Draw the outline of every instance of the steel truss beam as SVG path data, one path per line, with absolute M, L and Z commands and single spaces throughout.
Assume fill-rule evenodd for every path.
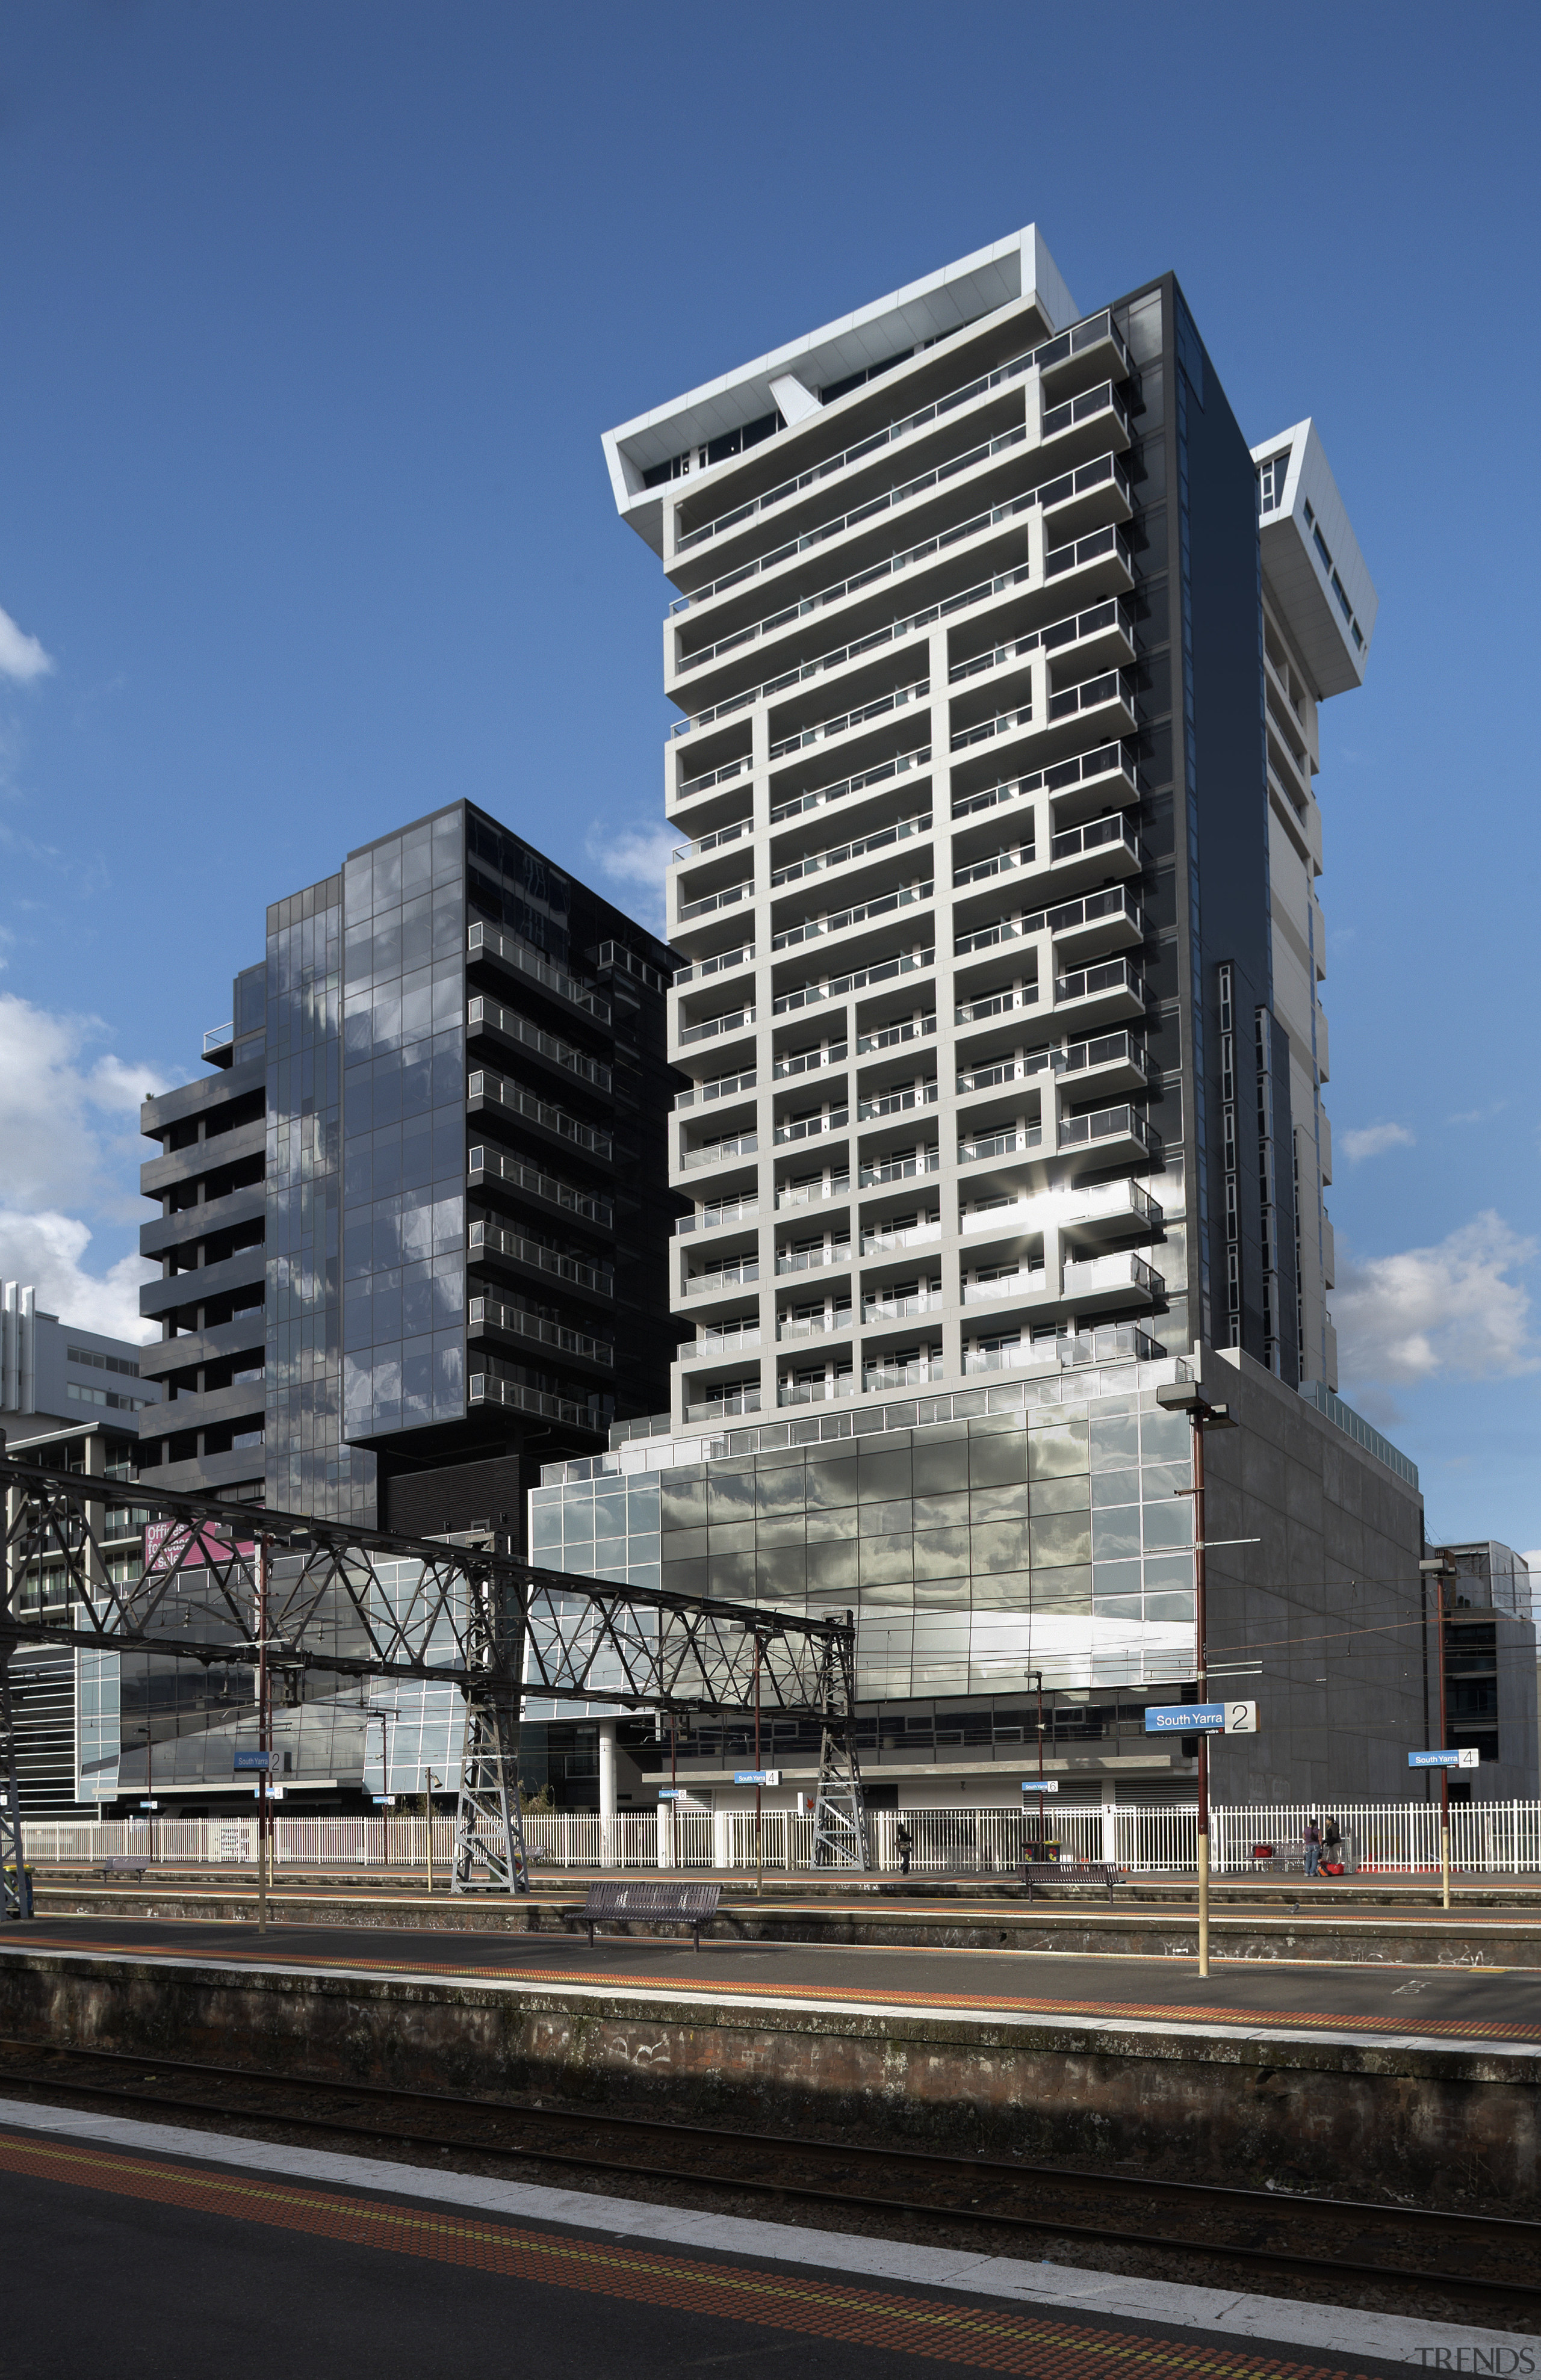
M 0 1483 L 6 1494 L 0 1657 L 21 1640 L 245 1666 L 264 1651 L 269 1670 L 455 1683 L 466 1698 L 466 1733 L 458 1812 L 455 1889 L 528 1889 L 518 1788 L 519 1715 L 525 1696 L 687 1715 L 747 1714 L 754 1706 L 757 1640 L 760 1703 L 771 1714 L 819 1720 L 823 1738 L 814 1828 L 821 1863 L 853 1867 L 871 1864 L 855 1730 L 853 1620 L 802 1618 L 770 1609 L 541 1570 L 515 1557 L 503 1541 L 469 1545 L 416 1538 L 0 1457 Z M 265 1643 L 258 1645 L 258 1536 L 268 1544 Z M 20 1828 L 16 1786 L 0 1768 L 1 1827 Z

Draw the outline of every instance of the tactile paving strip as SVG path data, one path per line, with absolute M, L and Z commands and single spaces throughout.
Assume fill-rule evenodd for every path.
M 1163 2375 L 1163 2380 L 1363 2380 L 1351 2367 L 1247 2353 L 1217 2342 L 1151 2338 L 1023 2310 L 890 2292 L 843 2280 L 694 2259 L 316 2188 L 229 2175 L 149 2157 L 0 2133 L 0 2170 L 533 2282 L 1038 2380 L 1110 2380 L 1110 2375 Z

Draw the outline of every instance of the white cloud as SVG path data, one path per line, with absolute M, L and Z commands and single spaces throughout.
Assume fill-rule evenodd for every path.
M 0 1208 L 0 1277 L 33 1285 L 39 1307 L 83 1329 L 144 1344 L 159 1336 L 158 1327 L 139 1315 L 138 1292 L 141 1282 L 154 1276 L 157 1267 L 136 1255 L 124 1256 L 100 1276 L 86 1271 L 81 1261 L 92 1234 L 84 1221 L 50 1210 L 27 1215 Z
M 0 994 L 0 1206 L 25 1213 L 81 1208 L 113 1212 L 122 1221 L 142 1213 L 133 1184 L 134 1169 L 145 1153 L 137 1130 L 139 1101 L 166 1087 L 166 1078 L 152 1064 L 129 1064 L 112 1052 L 92 1053 L 107 1028 L 94 1017 L 54 1014 L 14 994 Z
M 1380 1155 L 1393 1148 L 1415 1145 L 1413 1133 L 1395 1122 L 1372 1126 L 1346 1131 L 1338 1136 L 1337 1144 L 1351 1162 Z
M 34 1285 L 39 1305 L 67 1322 L 142 1342 L 151 1335 L 138 1313 L 137 1289 L 154 1270 L 135 1255 L 125 1256 L 98 1272 L 88 1269 L 85 1259 L 93 1233 L 79 1210 L 119 1224 L 136 1223 L 150 1213 L 137 1192 L 137 1168 L 147 1151 L 137 1129 L 140 1099 L 166 1087 L 166 1077 L 153 1064 L 133 1064 L 100 1048 L 107 1028 L 92 1016 L 57 1016 L 14 994 L 0 994 L 0 1276 Z
M 24 684 L 54 671 L 54 662 L 36 638 L 22 631 L 7 613 L 0 608 L 0 674 Z
M 587 836 L 587 851 L 605 875 L 622 883 L 646 887 L 646 898 L 639 903 L 634 898 L 626 904 L 652 930 L 667 939 L 664 878 L 678 844 L 676 832 L 661 822 L 654 825 L 615 832 L 595 825 Z
M 1339 1334 L 1341 1370 L 1347 1380 L 1414 1387 L 1440 1374 L 1475 1379 L 1514 1376 L 1541 1366 L 1541 1353 L 1530 1330 L 1530 1294 L 1516 1275 L 1536 1254 L 1536 1242 L 1520 1236 L 1495 1212 L 1487 1209 L 1433 1246 L 1342 1264 L 1331 1305 Z

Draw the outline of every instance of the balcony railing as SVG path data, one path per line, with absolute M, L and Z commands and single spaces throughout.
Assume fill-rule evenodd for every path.
M 914 953 L 819 983 L 804 984 L 773 1001 L 773 1014 L 786 1014 L 878 984 L 911 972 L 925 970 L 935 965 L 935 948 Z
M 875 1295 L 864 1296 L 862 1305 L 862 1318 L 863 1327 L 874 1322 L 879 1324 L 904 1319 L 913 1316 L 942 1310 L 944 1300 L 939 1291 L 920 1291 L 910 1294 L 890 1296 Z
M 1060 934 L 1104 919 L 1123 918 L 1137 933 L 1143 930 L 1141 905 L 1124 887 L 1119 886 L 1084 896 L 1081 899 L 1033 913 L 998 919 L 955 941 L 955 954 L 960 956 L 1000 943 L 1026 938 L 1046 929 Z
M 687 1278 L 685 1287 L 687 1295 L 720 1292 L 726 1289 L 755 1283 L 760 1280 L 760 1267 L 756 1258 L 747 1257 L 736 1264 L 704 1269 Z
M 858 1186 L 862 1188 L 879 1186 L 887 1183 L 921 1177 L 940 1171 L 939 1150 L 929 1149 L 906 1157 L 895 1157 L 858 1167 Z
M 1042 1125 L 1033 1125 L 960 1139 L 959 1143 L 959 1162 L 964 1163 L 1025 1153 L 1042 1146 L 1044 1136 Z
M 755 954 L 754 946 L 751 944 L 720 953 L 694 965 L 674 970 L 672 980 L 677 988 L 752 962 Z
M 955 890 L 1033 865 L 1035 845 L 1031 840 L 1015 847 L 1003 850 L 985 859 L 954 870 L 952 882 Z
M 1121 631 L 1131 645 L 1133 641 L 1133 617 L 1121 599 L 1114 598 L 985 653 L 949 667 L 948 685 L 955 685 L 1038 650 L 1052 652 L 1112 628 Z
M 1167 1351 L 1137 1325 L 1119 1322 L 1031 1342 L 1007 1343 L 992 1349 L 965 1352 L 963 1367 L 966 1374 L 999 1370 L 1041 1370 L 1068 1369 L 1108 1361 L 1159 1360 Z
M 761 1390 L 756 1384 L 729 1389 L 685 1407 L 685 1418 L 689 1423 L 708 1424 L 747 1414 L 756 1414 L 762 1410 Z
M 844 1062 L 848 1056 L 848 1044 L 841 1042 L 822 1050 L 813 1050 L 774 1061 L 772 1069 L 773 1080 L 783 1080 L 819 1071 Z
M 1125 1104 L 1089 1114 L 1060 1120 L 1058 1146 L 1062 1149 L 1112 1138 L 1131 1138 L 1142 1149 L 1155 1159 L 1160 1155 L 1161 1142 L 1140 1111 Z
M 680 905 L 678 913 L 679 922 L 682 924 L 692 918 L 713 913 L 752 898 L 754 889 L 752 878 L 706 896 Z
M 590 988 L 553 965 L 524 941 L 482 922 L 474 922 L 468 929 L 468 955 L 474 956 L 484 953 L 515 968 L 608 1026 L 613 1019 L 609 1004 Z
M 950 734 L 949 749 L 956 752 L 1011 732 L 1018 728 L 1031 724 L 1033 715 L 1033 707 L 1030 700 L 1016 709 L 966 729 Z
M 777 1192 L 775 1201 L 777 1211 L 789 1210 L 847 1196 L 850 1187 L 849 1172 L 836 1172 L 813 1181 L 783 1185 Z
M 476 1147 L 468 1152 L 468 1172 L 500 1180 L 606 1230 L 614 1227 L 614 1208 L 609 1200 L 585 1194 L 540 1169 L 496 1151 Z
M 903 639 L 910 633 L 1029 581 L 1032 576 L 1031 565 L 1023 565 L 1007 573 L 998 574 L 952 597 L 798 665 L 766 682 L 699 712 L 671 722 L 671 736 L 679 737 L 842 665 L 851 660 Z
M 555 1134 L 594 1157 L 608 1161 L 613 1154 L 612 1135 L 582 1123 L 560 1109 L 542 1100 L 498 1075 L 478 1070 L 468 1077 L 468 1098 L 483 1098 Z
M 494 1402 L 568 1426 L 593 1430 L 603 1427 L 590 1407 L 531 1387 L 489 1368 L 471 1373 L 468 1378 L 468 1402 Z
M 934 882 L 929 881 L 899 890 L 821 918 L 808 919 L 772 937 L 772 951 L 780 951 L 841 932 L 854 926 L 868 923 L 909 906 L 930 900 L 936 892 Z
M 833 1378 L 810 1382 L 778 1381 L 777 1402 L 783 1406 L 793 1406 L 851 1397 L 856 1392 L 850 1373 L 847 1371 Z
M 1165 1286 L 1163 1278 L 1149 1264 L 1131 1250 L 1098 1257 L 1067 1261 L 1064 1267 L 1064 1293 L 1067 1298 L 1129 1288 L 1153 1298 L 1163 1293 Z
M 751 1192 L 725 1199 L 710 1200 L 696 1212 L 677 1218 L 674 1226 L 675 1235 L 688 1235 L 698 1230 L 713 1230 L 753 1220 L 758 1213 L 758 1194 Z
M 963 1286 L 964 1305 L 1003 1301 L 1041 1293 L 1046 1281 L 1046 1267 L 1041 1263 L 1020 1267 L 1012 1272 L 999 1274 L 988 1280 L 965 1282 Z
M 929 765 L 932 756 L 930 744 L 911 750 L 843 780 L 809 791 L 771 809 L 770 820 L 773 825 L 842 800 L 858 792 Z
M 820 1116 L 805 1118 L 775 1126 L 774 1140 L 777 1146 L 813 1139 L 846 1130 L 849 1124 L 849 1110 L 842 1108 Z
M 756 1087 L 757 1074 L 752 1071 L 721 1078 L 678 1093 L 673 1103 L 674 1111 L 678 1112 L 727 1098 L 731 1098 Z
M 773 763 L 789 754 L 814 746 L 862 723 L 888 714 L 929 695 L 929 679 L 923 678 L 860 707 L 829 718 L 769 745 L 769 759 Z
M 610 1269 L 590 1266 L 485 1220 L 473 1220 L 467 1238 L 471 1254 L 495 1254 L 510 1257 L 606 1297 L 614 1295 L 614 1278 Z
M 1138 860 L 1140 854 L 1140 839 L 1134 827 L 1125 813 L 1118 812 L 1055 834 L 1051 842 L 1051 860 L 1056 863 L 1112 845 L 1120 845 Z
M 758 1321 L 718 1330 L 698 1330 L 695 1341 L 680 1348 L 680 1357 L 686 1360 L 714 1360 L 759 1348 L 763 1333 Z
M 490 1297 L 474 1297 L 468 1300 L 467 1316 L 469 1325 L 495 1329 L 512 1335 L 520 1335 L 612 1368 L 615 1361 L 615 1348 L 608 1342 L 539 1318 L 521 1307 L 511 1306 Z
M 1126 409 L 1112 382 L 1107 382 L 1066 402 L 1045 410 L 1042 418 L 1041 435 L 1046 442 L 1072 427 L 1103 412 L 1110 412 L 1128 436 L 1128 418 Z
M 1120 562 L 1131 581 L 1136 577 L 1132 554 L 1127 540 L 1118 528 L 1107 527 L 1049 552 L 1046 558 L 1045 577 L 1048 579 L 1089 565 L 1107 556 L 1115 557 Z
M 752 767 L 752 756 L 743 756 L 711 771 L 680 782 L 679 791 L 680 798 L 690 798 L 720 784 L 745 775 Z
M 690 1170 L 727 1162 L 756 1152 L 759 1145 L 757 1135 L 753 1131 L 726 1137 L 684 1153 L 681 1158 L 681 1170 Z
M 1143 1002 L 1144 996 L 1143 978 L 1139 970 L 1124 959 L 1119 958 L 1062 975 L 1055 979 L 1054 995 L 1057 1005 L 1110 991 L 1125 990 Z
M 669 605 L 669 617 L 675 617 L 776 568 L 796 557 L 898 507 L 998 455 L 1026 443 L 1026 428 L 1019 426 L 862 504 L 841 516 L 834 516 L 692 592 L 677 596 Z
M 940 1216 L 933 1216 L 905 1226 L 874 1226 L 862 1231 L 860 1241 L 860 1252 L 863 1257 L 902 1251 L 939 1240 L 941 1235 Z
M 776 1257 L 776 1271 L 778 1277 L 824 1269 L 828 1266 L 849 1264 L 850 1257 L 850 1242 L 842 1242 L 807 1250 L 777 1250 Z
M 923 1108 L 936 1103 L 938 1093 L 936 1082 L 931 1082 L 895 1091 L 858 1102 L 858 1122 L 866 1122 Z
M 676 672 L 681 674 L 752 644 L 793 621 L 805 618 L 904 573 L 935 555 L 1023 515 L 1037 505 L 1036 491 L 983 511 L 946 531 L 886 558 L 839 582 L 835 582 L 711 644 L 677 656 Z
M 833 1335 L 849 1335 L 853 1324 L 850 1305 L 829 1313 L 805 1317 L 777 1316 L 777 1337 L 779 1342 L 789 1342 Z
M 735 844 L 752 832 L 753 818 L 746 818 L 674 849 L 674 862 L 681 863 L 703 857 L 717 849 Z M 691 788 L 681 787 L 681 792 L 694 789 L 693 784 Z
M 959 799 L 952 804 L 951 816 L 955 822 L 1045 789 L 1056 796 L 1081 783 L 1091 784 L 1103 778 L 1126 784 L 1131 793 L 1139 790 L 1136 771 L 1119 744 L 1112 744 L 1046 769 L 1015 777 Z
M 840 846 L 830 847 L 774 870 L 770 880 L 773 889 L 845 863 L 851 859 L 888 848 L 931 830 L 933 820 L 929 810 Z
M 202 1035 L 202 1047 L 203 1055 L 208 1055 L 213 1051 L 229 1047 L 234 1041 L 234 1026 L 233 1020 L 205 1030 Z
M 959 1004 L 955 1010 L 955 1024 L 960 1026 L 982 1023 L 996 1016 L 1022 1011 L 1038 1004 L 1039 993 L 1037 985 L 1026 985 L 1009 991 L 985 996 Z
M 1059 1075 L 1086 1071 L 1121 1061 L 1136 1065 L 1148 1074 L 1150 1066 L 1143 1044 L 1125 1031 L 1072 1044 L 1032 1052 L 1020 1059 L 1008 1059 L 959 1073 L 957 1087 L 960 1095 L 975 1093 L 1017 1080 L 1025 1080 L 1046 1071 Z
M 883 1364 L 864 1365 L 862 1368 L 862 1392 L 916 1386 L 939 1379 L 944 1377 L 944 1364 L 940 1355 L 900 1364 Z
M 683 553 L 880 451 L 891 443 L 1031 370 L 1035 364 L 1046 369 L 1103 338 L 1113 343 L 1123 368 L 1120 378 L 1129 376 L 1128 353 L 1107 309 L 1035 349 L 1012 359 L 985 376 L 975 378 L 918 411 L 902 418 L 809 470 L 734 508 L 679 540 L 675 553 Z
M 756 1011 L 752 1005 L 691 1026 L 681 1026 L 678 1035 L 678 1045 L 681 1048 L 743 1028 L 755 1023 Z
M 1115 669 L 1050 696 L 1047 717 L 1053 722 L 1102 706 L 1121 697 L 1128 708 L 1133 710 L 1133 690 L 1128 673 Z
M 496 1002 L 478 996 L 468 1002 L 468 1029 L 473 1031 L 483 1027 L 533 1050 L 553 1063 L 603 1091 L 609 1092 L 612 1081 L 610 1069 L 558 1038 L 543 1030 L 519 1013 L 508 1010 Z
M 871 1054 L 934 1035 L 937 1029 L 935 1013 L 869 1034 L 859 1036 L 856 1044 L 858 1055 Z

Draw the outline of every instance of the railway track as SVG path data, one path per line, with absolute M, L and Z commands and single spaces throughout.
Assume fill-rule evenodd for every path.
M 55 2097 L 152 2109 L 162 2120 L 182 2114 L 245 2120 L 364 2143 L 553 2166 L 655 2185 L 667 2183 L 958 2227 L 989 2235 L 994 2246 L 1057 2240 L 1227 2266 L 1231 2283 L 1269 2273 L 1335 2284 L 1498 2309 L 1541 2326 L 1541 2222 L 1318 2198 L 912 2149 L 772 2136 L 650 2118 L 439 2092 L 0 2037 L 0 2085 L 32 2086 Z

